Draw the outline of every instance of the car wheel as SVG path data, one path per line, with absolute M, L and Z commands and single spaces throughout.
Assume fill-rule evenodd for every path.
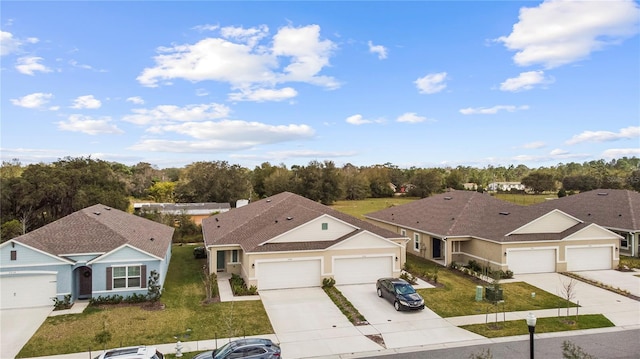
M 383 296 L 382 293 L 381 289 L 379 288 L 378 287 L 377 292 L 378 297 L 382 297 Z
M 395 301 L 394 303 L 394 307 L 396 311 L 400 311 L 400 305 L 398 301 Z

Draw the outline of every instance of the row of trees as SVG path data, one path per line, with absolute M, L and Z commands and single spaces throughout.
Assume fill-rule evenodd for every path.
M 250 169 L 223 161 L 195 162 L 181 168 L 160 169 L 148 163 L 139 163 L 133 166 L 87 158 L 65 158 L 50 164 L 41 163 L 24 166 L 17 160 L 2 163 L 0 170 L 0 205 L 3 241 L 51 222 L 88 206 L 99 203 L 126 211 L 132 199 L 145 201 L 168 202 L 228 202 L 233 205 L 237 199 L 258 199 L 285 191 L 289 191 L 326 204 L 331 204 L 338 200 L 389 197 L 399 192 L 416 197 L 425 197 L 448 188 L 463 189 L 465 183 L 476 183 L 480 191 L 492 182 L 500 181 L 521 182 L 536 192 L 559 191 L 583 191 L 598 188 L 626 188 L 640 191 L 640 158 L 624 158 L 606 162 L 602 160 L 531 169 L 523 165 L 478 168 L 463 166 L 452 168 L 400 168 L 390 163 L 361 167 L 350 164 L 338 167 L 331 161 L 313 161 L 304 166 L 273 165 L 267 162 Z

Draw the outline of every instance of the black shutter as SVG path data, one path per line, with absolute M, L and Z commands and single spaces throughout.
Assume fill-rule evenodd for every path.
M 112 267 L 107 267 L 106 270 L 106 289 L 108 290 L 112 290 Z
M 147 270 L 146 265 L 141 265 L 140 271 L 141 277 L 141 288 L 147 288 L 147 273 L 146 275 Z

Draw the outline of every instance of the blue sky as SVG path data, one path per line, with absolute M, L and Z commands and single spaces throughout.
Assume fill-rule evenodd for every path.
M 400 167 L 508 166 L 522 164 L 534 168 L 562 163 L 640 156 L 640 4 L 635 1 L 492 1 L 336 2 L 328 1 L 284 2 L 125 2 L 56 2 L 3 1 L 1 5 L 1 160 L 19 159 L 24 164 L 83 156 L 129 164 L 148 162 L 161 168 L 180 167 L 196 161 L 225 161 L 251 168 L 267 161 L 273 164 L 304 165 L 313 160 L 367 166 L 389 162 Z

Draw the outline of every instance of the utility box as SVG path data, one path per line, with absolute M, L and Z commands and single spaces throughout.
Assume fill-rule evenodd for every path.
M 501 288 L 495 289 L 497 288 L 491 287 L 485 287 L 485 299 L 491 302 L 495 302 L 502 301 L 503 299 L 503 289 Z
M 480 301 L 482 301 L 483 295 L 483 288 L 482 286 L 478 286 L 477 285 L 476 290 L 475 300 L 479 302 Z

